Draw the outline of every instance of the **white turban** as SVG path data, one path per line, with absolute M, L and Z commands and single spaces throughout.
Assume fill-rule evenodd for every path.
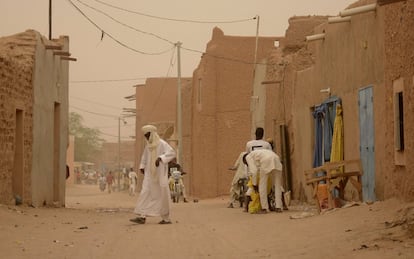
M 146 125 L 141 128 L 143 129 L 141 129 L 144 134 L 148 133 L 149 132 L 157 132 L 157 128 L 155 126 L 151 125 Z
M 151 155 L 151 160 L 150 169 L 151 177 L 153 181 L 158 182 L 157 172 L 155 162 L 157 158 L 157 148 L 160 142 L 160 138 L 158 134 L 157 133 L 157 129 L 155 126 L 151 125 L 144 125 L 141 130 L 144 134 L 149 133 L 151 134 L 147 140 L 148 145 L 148 149 Z

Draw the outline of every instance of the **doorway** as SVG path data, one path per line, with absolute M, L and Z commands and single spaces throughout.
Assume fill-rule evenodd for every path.
M 360 141 L 360 153 L 363 170 L 362 183 L 363 201 L 376 201 L 375 190 L 375 153 L 374 144 L 375 146 L 374 137 L 374 122 L 373 99 L 373 88 L 374 87 L 370 86 L 359 90 L 359 98 L 358 102 L 359 108 Z
M 21 202 L 23 201 L 24 171 L 24 155 L 23 157 L 24 150 L 23 127 L 23 110 L 16 109 L 15 118 L 15 130 L 14 153 L 14 162 L 12 180 L 12 194 L 16 200 L 19 196 Z
M 54 146 L 53 169 L 53 197 L 54 201 L 59 201 L 60 193 L 59 194 L 60 188 L 60 174 L 61 176 L 60 169 L 60 104 L 55 102 L 54 105 L 54 136 L 53 140 Z

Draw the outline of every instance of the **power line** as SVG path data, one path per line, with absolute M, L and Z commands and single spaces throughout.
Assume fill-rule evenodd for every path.
M 111 82 L 115 82 L 132 81 L 141 80 L 145 80 L 148 78 L 144 77 L 142 78 L 133 78 L 119 79 L 115 79 L 97 80 L 75 80 L 69 82 L 71 83 L 98 83 Z
M 98 102 L 94 102 L 87 99 L 82 98 L 73 96 L 70 96 L 70 98 L 76 99 L 90 103 L 96 104 L 99 105 L 106 107 L 107 107 L 118 110 L 118 111 L 122 109 L 122 107 L 118 107 L 105 104 L 100 103 Z
M 71 108 L 82 111 L 88 113 L 100 116 L 112 118 L 118 118 L 121 116 L 111 115 L 100 113 L 92 112 L 78 107 L 71 105 L 70 104 L 70 108 Z
M 135 31 L 155 37 L 159 39 L 167 42 L 170 44 L 174 45 L 175 43 L 171 41 L 153 33 L 143 31 L 134 27 L 124 23 L 114 18 L 108 14 L 96 8 L 85 3 L 80 0 L 75 0 L 88 7 L 106 16 L 112 20 L 122 25 Z
M 271 65 L 271 63 L 250 62 L 248 61 L 238 59 L 222 56 L 213 55 L 206 52 L 201 51 L 188 48 L 182 47 L 181 48 L 190 52 L 194 52 L 209 56 L 215 58 L 225 60 L 248 65 L 255 65 L 253 64 L 260 65 Z
M 178 19 L 174 19 L 155 16 L 129 10 L 109 4 L 98 0 L 93 0 L 107 6 L 124 11 L 133 13 L 154 18 L 173 21 L 189 22 L 208 23 L 232 23 L 252 20 L 257 19 L 257 16 L 251 19 L 238 20 L 234 21 L 214 21 L 216 22 L 195 21 Z M 198 50 L 182 47 L 186 51 L 198 53 L 209 56 L 215 58 L 248 65 L 273 65 L 269 63 L 252 62 L 223 56 L 219 56 L 211 54 Z M 156 55 L 163 54 L 171 50 L 172 48 L 162 52 L 156 53 L 147 53 L 134 49 L 119 41 L 109 34 L 105 32 L 87 16 L 70 0 L 68 0 L 78 11 L 96 27 L 106 34 L 115 41 L 121 45 L 129 49 L 142 54 L 152 55 Z M 79 0 L 75 0 L 92 9 L 105 15 L 111 19 L 127 27 L 140 32 L 151 35 L 167 42 L 174 45 L 175 50 L 175 43 L 169 40 L 152 33 L 142 31 L 135 28 L 119 21 L 104 12 L 97 9 Z M 107 82 L 130 81 L 134 80 L 143 79 L 147 78 L 137 78 L 135 79 L 123 79 L 101 80 L 93 80 L 71 81 L 71 83 L 84 83 Z
M 120 7 L 113 5 L 107 3 L 99 0 L 93 0 L 107 6 L 123 11 L 151 18 L 163 20 L 179 22 L 193 23 L 208 24 L 217 24 L 222 23 L 220 24 L 229 23 L 237 23 L 244 22 L 256 19 L 256 16 L 252 18 L 242 19 L 237 20 L 219 21 L 201 21 L 191 20 L 181 19 L 169 18 L 152 15 L 147 14 L 140 12 L 134 11 Z
M 102 28 L 94 22 L 77 6 L 71 1 L 73 0 L 66 0 L 71 3 L 73 7 L 79 11 L 85 18 L 97 28 L 104 33 L 113 40 L 120 45 L 128 49 L 141 54 L 146 55 L 160 55 L 168 52 L 172 50 L 174 47 L 168 49 L 160 52 L 156 52 L 152 53 L 141 51 L 131 47 L 117 39 L 115 37 L 108 33 L 103 30 L 103 28 Z

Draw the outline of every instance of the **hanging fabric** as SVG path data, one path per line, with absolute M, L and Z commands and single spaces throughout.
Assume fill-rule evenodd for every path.
M 334 124 L 334 129 L 332 141 L 332 147 L 330 159 L 331 162 L 339 161 L 343 160 L 344 152 L 344 142 L 343 123 L 342 106 L 341 104 L 337 104 L 336 109 L 336 116 Z
M 313 167 L 317 167 L 323 165 L 324 162 L 330 161 L 331 156 L 332 142 L 334 127 L 334 123 L 336 115 L 336 106 L 341 103 L 341 99 L 335 96 L 327 98 L 323 103 L 318 106 L 316 106 L 312 114 L 314 118 L 315 124 L 315 147 L 314 152 Z
M 312 114 L 314 118 L 315 132 L 315 139 L 314 152 L 313 167 L 317 167 L 322 165 L 322 141 L 323 129 L 322 125 L 323 117 L 324 116 L 323 111 L 320 106 L 315 108 L 314 112 Z

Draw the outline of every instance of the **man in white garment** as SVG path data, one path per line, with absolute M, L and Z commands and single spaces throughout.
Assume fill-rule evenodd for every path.
M 134 168 L 130 168 L 128 175 L 130 187 L 129 185 L 129 194 L 130 196 L 134 196 L 135 195 L 135 191 L 137 182 L 137 173 L 132 169 Z
M 144 175 L 141 192 L 140 192 L 134 212 L 138 217 L 129 220 L 135 223 L 144 224 L 147 216 L 159 216 L 163 219 L 158 224 L 171 224 L 170 215 L 170 190 L 168 184 L 168 162 L 172 160 L 176 155 L 174 149 L 165 141 L 161 139 L 157 133 L 156 127 L 152 125 L 147 125 L 141 128 L 147 142 L 142 155 L 139 168 Z
M 262 127 L 258 127 L 257 129 L 256 127 L 255 135 L 256 139 L 248 141 L 246 144 L 246 152 L 248 153 L 254 150 L 261 149 L 265 149 L 272 150 L 272 148 L 268 141 L 263 140 L 264 134 L 264 130 Z
M 230 170 L 234 170 L 236 171 L 233 178 L 232 183 L 230 190 L 230 201 L 228 207 L 228 208 L 232 208 L 235 206 L 233 205 L 237 198 L 241 198 L 239 197 L 240 191 L 240 187 L 238 183 L 239 179 L 245 178 L 247 182 L 247 167 L 243 162 L 243 156 L 248 153 L 244 152 L 241 152 L 238 157 L 234 164 L 234 166 L 230 168 Z
M 276 212 L 282 212 L 282 165 L 279 157 L 276 153 L 271 150 L 263 149 L 259 149 L 251 151 L 246 157 L 246 161 L 248 166 L 248 170 L 252 177 L 252 182 L 256 189 L 258 184 L 258 189 L 259 193 L 261 206 L 262 210 L 261 213 L 265 213 L 269 212 L 269 206 L 267 196 L 267 189 L 269 176 L 270 177 L 274 178 L 275 194 Z M 260 181 L 258 181 L 258 174 L 260 178 Z

